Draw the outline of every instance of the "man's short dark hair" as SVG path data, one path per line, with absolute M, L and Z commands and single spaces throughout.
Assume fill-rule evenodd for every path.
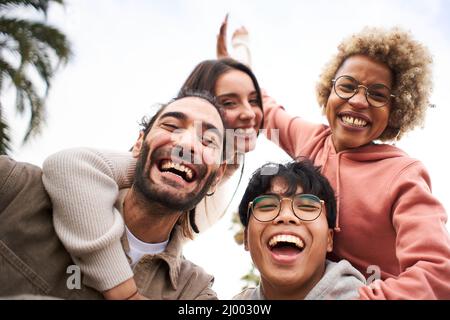
M 239 206 L 239 215 L 241 223 L 246 227 L 248 226 L 249 216 L 247 215 L 249 203 L 256 197 L 266 193 L 271 187 L 272 181 L 277 177 L 282 179 L 287 185 L 286 195 L 291 196 L 295 194 L 298 186 L 302 187 L 304 193 L 315 195 L 324 201 L 326 208 L 328 227 L 334 229 L 336 221 L 336 201 L 334 191 L 326 178 L 320 172 L 320 168 L 314 166 L 310 160 L 305 159 L 298 161 L 290 162 L 286 164 L 281 164 L 269 163 L 256 170 L 252 176 Z M 267 175 L 266 173 L 275 171 L 272 169 L 277 169 L 276 174 Z
M 216 97 L 205 91 L 185 90 L 181 90 L 177 96 L 167 103 L 160 104 L 157 112 L 149 119 L 146 115 L 141 119 L 140 126 L 143 128 L 141 129 L 144 133 L 144 140 L 156 120 L 161 114 L 167 106 L 176 101 L 184 98 L 191 97 L 196 97 L 204 100 L 208 102 L 214 106 L 218 111 L 222 121 L 223 126 L 225 127 L 223 119 L 223 109 L 217 101 Z

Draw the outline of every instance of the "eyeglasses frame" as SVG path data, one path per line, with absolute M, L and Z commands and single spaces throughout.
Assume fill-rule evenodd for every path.
M 365 94 L 366 100 L 369 105 L 370 106 L 374 108 L 380 108 L 384 107 L 388 104 L 390 103 L 390 98 L 396 98 L 396 95 L 392 94 L 392 90 L 390 88 L 383 84 L 373 84 L 368 87 L 363 85 L 358 81 L 352 77 L 347 75 L 342 75 L 335 79 L 332 79 L 333 87 L 334 91 L 338 97 L 344 100 L 349 100 L 355 96 L 357 94 L 358 94 L 361 87 L 365 89 Z M 381 85 L 385 87 L 389 90 L 390 93 L 388 101 L 384 104 L 380 106 L 375 106 L 369 102 L 368 98 L 369 94 L 369 91 L 368 93 L 370 87 L 374 86 L 375 85 Z M 348 78 L 356 82 L 358 85 L 354 92 L 351 96 L 347 98 L 341 97 L 338 93 L 336 89 L 336 83 L 339 79 L 344 77 Z
M 291 202 L 291 210 L 295 217 L 302 221 L 311 222 L 317 220 L 320 216 L 323 210 L 323 207 L 325 203 L 322 199 L 318 198 L 316 195 L 310 194 L 298 193 L 289 198 L 287 197 L 282 197 L 278 195 L 274 194 L 264 194 L 257 197 L 250 202 L 249 201 L 247 212 L 247 220 L 248 222 L 250 218 L 250 214 L 252 214 L 255 219 L 260 222 L 270 222 L 274 220 L 280 215 L 282 208 L 281 203 L 285 200 L 290 200 Z M 321 204 L 320 211 L 316 218 L 309 220 L 298 217 L 294 210 L 293 205 L 294 200 L 291 198 L 294 198 L 299 195 L 303 195 L 312 196 L 318 199 Z M 278 198 L 280 204 L 278 212 L 271 220 L 263 221 L 258 219 L 255 215 L 253 211 L 253 207 L 252 207 L 254 200 L 262 196 L 274 196 Z

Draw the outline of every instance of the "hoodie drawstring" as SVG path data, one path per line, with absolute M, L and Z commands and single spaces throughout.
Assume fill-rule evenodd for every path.
M 340 163 L 341 157 L 343 153 L 342 152 L 337 154 L 337 160 L 336 179 L 336 206 L 337 204 L 336 213 L 336 221 L 334 231 L 336 232 L 340 232 L 341 230 L 339 226 L 340 205 Z

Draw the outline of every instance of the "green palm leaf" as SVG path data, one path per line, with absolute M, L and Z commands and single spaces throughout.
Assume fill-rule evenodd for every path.
M 48 1 L 44 0 L 0 0 L 0 11 L 2 11 L 8 9 L 13 9 L 19 7 L 30 7 L 45 14 L 47 14 L 49 2 L 54 2 L 59 4 L 64 5 L 64 0 L 52 0 Z
M 70 45 L 65 35 L 63 34 L 57 29 L 39 22 L 32 22 L 21 19 L 2 17 L 0 19 L 0 35 L 3 37 L 10 37 L 9 42 L 7 46 L 4 45 L 0 47 L 2 49 L 6 49 L 15 52 L 20 52 L 21 58 L 23 63 L 29 61 L 33 51 L 37 50 L 51 52 L 54 54 L 58 61 L 66 63 L 71 56 Z
M 0 155 L 4 155 L 8 153 L 11 149 L 10 148 L 10 143 L 9 128 L 6 122 L 3 117 L 1 103 L 0 106 Z
M 7 16 L 3 13 L 18 7 L 31 8 L 46 15 L 51 2 L 64 5 L 64 0 L 0 0 L 0 98 L 2 93 L 12 85 L 16 92 L 15 109 L 22 115 L 29 112 L 30 116 L 27 129 L 23 141 L 24 143 L 32 136 L 40 133 L 45 121 L 45 99 L 48 94 L 53 78 L 59 66 L 67 63 L 72 55 L 69 42 L 66 36 L 56 28 L 44 22 L 30 20 Z M 0 151 L 6 152 L 9 148 L 10 139 L 6 119 L 0 117 Z M 40 85 L 30 80 L 30 72 L 35 72 L 41 81 Z M 37 88 L 45 88 L 45 94 L 39 95 Z

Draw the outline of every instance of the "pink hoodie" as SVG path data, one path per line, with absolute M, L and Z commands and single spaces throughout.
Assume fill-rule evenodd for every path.
M 345 259 L 351 262 L 357 269 L 368 277 L 373 274 L 373 266 L 378 266 L 381 271 L 381 281 L 377 281 L 360 289 L 360 299 L 450 299 L 450 238 L 445 226 L 447 217 L 444 208 L 432 194 L 429 175 L 421 162 L 411 158 L 403 151 L 393 146 L 384 144 L 373 144 L 336 153 L 331 137 L 331 131 L 328 126 L 309 123 L 298 117 L 291 116 L 272 100 L 264 102 L 265 124 L 270 139 L 270 129 L 279 129 L 279 139 L 281 147 L 293 158 L 302 157 L 310 158 L 316 166 L 321 166 L 322 173 L 328 178 L 336 193 L 338 206 L 337 227 L 341 231 L 334 234 L 334 253 L 330 258 L 335 261 Z

